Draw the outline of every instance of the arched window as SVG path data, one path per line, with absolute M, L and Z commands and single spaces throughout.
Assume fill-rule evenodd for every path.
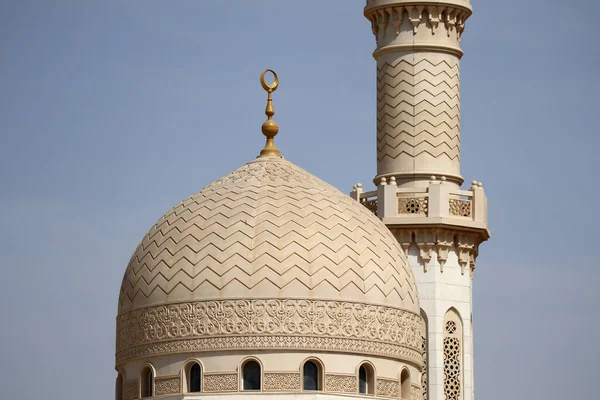
M 313 361 L 305 361 L 303 368 L 303 390 L 311 390 L 315 391 L 317 390 L 321 390 L 320 373 L 320 369 L 318 365 Z
M 188 382 L 188 389 L 190 393 L 197 392 L 201 392 L 201 366 L 197 363 L 193 363 L 189 369 Z
M 123 377 L 121 373 L 118 373 L 117 380 L 116 379 L 115 398 L 117 400 L 122 400 L 123 398 Z
M 364 363 L 359 367 L 358 374 L 358 381 L 359 394 L 374 394 L 375 385 L 374 384 L 375 381 L 374 376 L 374 370 L 372 366 L 368 363 Z
M 154 376 L 152 368 L 149 366 L 145 366 L 142 371 L 141 376 L 140 384 L 141 384 L 140 392 L 142 398 L 149 397 L 153 397 L 153 386 Z
M 243 390 L 261 390 L 261 368 L 259 362 L 252 360 L 250 360 L 243 364 L 242 372 L 243 386 Z
M 462 332 L 463 330 L 462 321 L 458 313 L 455 309 L 451 308 L 446 314 L 444 318 L 443 333 L 444 331 L 443 346 L 444 374 L 444 395 L 446 400 L 460 400 L 462 397 L 461 391 L 462 387 L 462 347 L 463 337 Z
M 409 400 L 411 397 L 411 389 L 410 374 L 408 370 L 409 369 L 403 369 L 401 373 L 401 379 L 400 377 L 401 387 L 401 398 L 404 399 Z
M 365 367 L 362 364 L 359 369 L 359 393 L 364 394 L 366 394 L 368 385 L 367 384 L 367 375 Z

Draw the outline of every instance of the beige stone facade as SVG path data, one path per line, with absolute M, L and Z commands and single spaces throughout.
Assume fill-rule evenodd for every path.
M 308 360 L 318 366 L 320 379 L 318 392 L 359 395 L 361 390 L 376 397 L 397 398 L 401 393 L 401 371 L 418 385 L 421 363 L 421 315 L 415 280 L 401 247 L 389 230 L 373 213 L 343 193 L 280 157 L 265 156 L 248 163 L 172 208 L 144 237 L 131 259 L 124 276 L 120 295 L 117 322 L 116 366 L 123 380 L 122 396 L 177 395 L 190 391 L 188 364 L 197 362 L 201 371 L 200 393 L 222 393 L 243 392 L 244 366 L 250 359 L 260 365 L 261 392 L 304 393 L 303 367 Z M 360 367 L 368 371 L 369 388 L 360 387 Z
M 294 399 L 299 397 L 324 400 L 355 397 L 414 400 L 472 400 L 474 396 L 471 286 L 480 244 L 489 238 L 486 197 L 481 182 L 473 181 L 468 190 L 461 190 L 460 159 L 460 38 L 472 8 L 467 0 L 368 0 L 364 12 L 376 37 L 377 91 L 377 171 L 374 191 L 365 191 L 359 183 L 348 196 L 281 157 L 274 140 L 280 128 L 274 121 L 273 94 L 279 83 L 266 84 L 263 73 L 260 83 L 269 94 L 263 131 L 268 140 L 260 156 L 174 206 L 146 234 L 128 263 L 121 286 L 116 323 L 116 400 L 212 398 L 218 400 L 232 397 Z

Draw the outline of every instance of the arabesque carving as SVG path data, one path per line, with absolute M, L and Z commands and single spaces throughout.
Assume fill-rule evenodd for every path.
M 133 400 L 138 398 L 139 392 L 139 386 L 137 381 L 127 382 L 123 385 L 123 400 Z
M 328 392 L 353 393 L 357 393 L 357 377 L 353 375 L 348 375 L 326 374 L 325 379 L 325 390 Z
M 238 391 L 238 375 L 231 373 L 226 373 L 222 374 L 204 374 L 204 392 L 227 392 Z
M 411 388 L 411 392 L 410 397 L 411 395 L 411 400 L 420 400 L 422 395 L 421 390 L 422 389 L 418 386 L 412 385 Z
M 395 398 L 399 398 L 399 382 L 396 380 L 387 379 L 383 378 L 377 378 L 377 396 L 382 397 Z
M 269 391 L 299 391 L 301 388 L 301 377 L 299 373 L 264 373 L 264 390 Z
M 255 299 L 251 300 L 222 300 L 179 303 L 136 310 L 117 317 L 117 364 L 129 359 L 152 355 L 195 351 L 270 348 L 291 348 L 329 350 L 381 355 L 420 362 L 420 333 L 421 317 L 405 310 L 388 307 L 349 302 L 289 299 Z
M 421 393 L 419 397 L 423 400 L 428 400 L 428 355 L 427 336 L 428 332 L 427 331 L 427 327 L 425 323 L 423 323 L 422 330 L 422 361 L 421 384 Z
M 181 381 L 179 377 L 162 377 L 160 378 L 155 378 L 155 395 L 157 396 L 171 394 L 176 394 L 181 392 Z

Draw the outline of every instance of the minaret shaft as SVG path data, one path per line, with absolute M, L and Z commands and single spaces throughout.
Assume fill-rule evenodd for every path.
M 463 179 L 460 173 L 460 74 L 459 61 L 463 54 L 459 44 L 465 21 L 472 14 L 469 0 L 368 0 L 364 12 L 370 22 L 378 44 L 373 54 L 377 64 L 377 174 L 374 180 L 378 191 L 364 192 L 358 183 L 351 195 L 378 215 L 394 235 L 406 253 L 417 283 L 421 312 L 426 324 L 422 330 L 424 360 L 421 379 L 423 400 L 474 400 L 472 301 L 472 278 L 480 243 L 490 238 L 487 223 L 487 200 L 481 182 L 473 181 L 469 189 L 461 190 Z
M 462 55 L 459 43 L 465 20 L 471 13 L 468 2 L 456 1 L 447 4 L 434 2 L 393 1 L 376 0 L 369 1 L 365 11 L 377 40 L 377 48 L 374 53 L 377 64 L 377 169 L 376 184 L 383 177 L 395 176 L 398 186 L 426 185 L 432 175 L 443 176 L 458 186 L 463 182 L 460 172 L 460 80 L 459 61 Z

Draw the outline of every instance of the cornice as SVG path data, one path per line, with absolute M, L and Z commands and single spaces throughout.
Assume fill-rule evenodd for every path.
M 376 60 L 380 56 L 386 54 L 401 51 L 418 51 L 439 52 L 450 53 L 454 55 L 460 59 L 465 53 L 458 47 L 440 44 L 432 43 L 422 43 L 414 42 L 416 43 L 400 44 L 395 44 L 387 45 L 378 49 L 373 52 L 373 56 Z
M 413 217 L 409 220 L 401 217 L 390 217 L 381 219 L 390 230 L 397 229 L 430 229 L 437 230 L 441 229 L 454 231 L 456 233 L 471 233 L 479 236 L 483 242 L 490 238 L 490 232 L 486 223 L 471 221 L 463 219 L 450 217 Z
M 476 267 L 476 261 L 479 250 L 479 245 L 489 237 L 489 232 L 485 230 L 488 234 L 487 237 L 481 235 L 481 231 L 470 232 L 456 229 L 456 227 L 438 226 L 434 225 L 426 226 L 388 226 L 406 253 L 413 244 L 418 247 L 420 256 L 423 263 L 424 273 L 428 272 L 428 266 L 429 262 L 432 258 L 433 252 L 437 252 L 437 257 L 440 264 L 440 271 L 443 272 L 445 263 L 451 250 L 455 251 L 458 258 L 458 262 L 461 267 L 461 273 L 464 274 L 469 271 L 471 278 Z
M 364 9 L 364 15 L 371 23 L 373 33 L 379 42 L 379 32 L 385 32 L 390 25 L 396 27 L 396 36 L 400 33 L 402 24 L 406 27 L 411 27 L 414 35 L 418 33 L 422 26 L 429 30 L 434 37 L 439 28 L 443 26 L 448 37 L 455 35 L 455 39 L 459 41 L 464 29 L 466 21 L 472 13 L 470 5 L 462 1 L 428 2 L 430 1 L 375 0 Z
M 468 1 L 460 0 L 441 0 L 443 1 L 435 0 L 369 0 L 363 11 L 365 16 L 367 18 L 375 12 L 392 7 L 402 7 L 406 8 L 413 7 L 441 7 L 454 8 L 467 14 L 467 18 L 472 15 L 472 7 Z

